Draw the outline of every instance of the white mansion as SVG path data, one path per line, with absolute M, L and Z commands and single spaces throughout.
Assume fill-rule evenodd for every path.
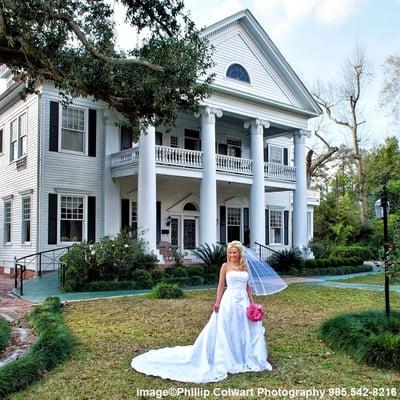
M 150 249 L 156 252 L 159 242 L 167 242 L 179 247 L 187 258 L 192 258 L 191 250 L 203 243 L 224 243 L 236 239 L 254 247 L 258 243 L 278 250 L 291 247 L 305 248 L 313 232 L 313 207 L 319 204 L 319 194 L 306 188 L 305 142 L 307 137 L 307 119 L 320 115 L 321 111 L 303 84 L 251 13 L 245 10 L 204 29 L 201 34 L 214 46 L 215 78 L 212 95 L 203 102 L 201 115 L 181 114 L 174 129 L 168 131 L 161 126 L 150 127 L 135 144 L 130 130 L 117 126 L 112 114 L 104 104 L 86 99 L 77 99 L 67 109 L 61 106 L 58 91 L 49 84 L 42 84 L 39 95 L 33 95 L 23 102 L 19 97 L 20 86 L 12 81 L 9 70 L 3 66 L 0 70 L 0 78 L 8 79 L 7 89 L 0 96 L 0 264 L 7 271 L 12 267 L 14 258 L 67 245 L 82 240 L 96 241 L 106 235 L 112 235 L 129 226 L 143 235 Z

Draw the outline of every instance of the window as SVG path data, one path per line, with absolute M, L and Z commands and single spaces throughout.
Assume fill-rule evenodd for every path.
M 201 147 L 200 140 L 199 131 L 187 129 L 185 129 L 185 149 L 192 150 L 200 151 Z
M 184 211 L 198 211 L 196 205 L 192 203 L 188 202 L 190 203 L 186 203 L 183 208 Z
M 241 140 L 237 140 L 227 139 L 227 155 L 229 156 L 241 158 L 242 149 L 242 145 Z
M 227 232 L 228 242 L 232 241 L 233 240 L 241 240 L 241 208 L 232 207 L 228 207 L 230 208 L 227 208 Z
M 277 146 L 270 145 L 269 148 L 269 162 L 279 164 L 283 164 L 283 161 L 282 148 Z
M 26 112 L 15 119 L 10 123 L 10 161 L 13 161 L 22 157 L 26 155 L 27 126 Z
M 283 212 L 279 211 L 270 210 L 270 243 L 277 244 L 281 244 L 282 242 L 282 213 Z
M 62 110 L 62 117 L 61 140 L 61 149 L 74 152 L 83 153 L 85 152 L 86 126 L 86 114 L 85 110 L 77 108 L 69 107 L 64 107 Z
M 233 79 L 248 83 L 250 83 L 250 80 L 249 75 L 245 68 L 239 64 L 234 64 L 230 65 L 226 73 L 226 76 Z
M 11 241 L 11 204 L 12 204 L 10 200 L 4 202 L 4 243 L 10 243 Z
M 174 148 L 178 148 L 179 144 L 178 146 L 178 137 L 176 136 L 171 136 L 170 139 L 170 147 Z
M 3 129 L 0 129 L 0 154 L 3 153 Z
M 133 129 L 129 127 L 123 126 L 122 125 L 120 132 L 121 133 L 120 140 L 120 149 L 121 151 L 127 149 L 132 148 L 133 142 Z
M 22 200 L 22 241 L 23 243 L 32 241 L 31 240 L 31 198 L 30 196 L 28 197 L 23 197 Z
M 61 196 L 60 231 L 60 238 L 61 242 L 77 242 L 82 241 L 83 236 L 84 218 L 84 197 L 70 196 Z
M 138 237 L 137 236 L 138 223 L 137 220 L 137 203 L 136 201 L 132 201 L 131 204 L 131 231 L 134 238 Z
M 155 132 L 155 144 L 158 145 L 162 146 L 163 144 L 163 136 L 162 132 L 157 132 L 159 131 Z

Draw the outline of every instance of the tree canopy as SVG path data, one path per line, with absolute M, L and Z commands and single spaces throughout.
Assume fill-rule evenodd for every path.
M 141 32 L 145 29 L 149 31 L 149 36 L 139 45 L 133 43 L 129 51 L 117 51 L 116 44 L 115 23 L 113 19 L 113 10 L 105 0 L 0 0 L 0 62 L 9 66 L 17 81 L 24 82 L 23 96 L 35 92 L 40 82 L 51 81 L 67 99 L 79 96 L 90 96 L 107 104 L 127 119 L 133 125 L 139 122 L 169 125 L 174 121 L 179 111 L 198 111 L 198 102 L 209 94 L 212 77 L 208 72 L 212 64 L 210 49 L 206 41 L 201 38 L 193 23 L 183 10 L 183 0 L 115 0 L 126 7 L 126 22 Z

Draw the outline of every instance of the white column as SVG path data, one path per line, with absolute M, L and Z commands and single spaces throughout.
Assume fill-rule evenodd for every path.
M 257 119 L 246 122 L 244 126 L 247 130 L 250 126 L 251 144 L 251 153 L 253 177 L 253 181 L 250 192 L 250 233 L 251 247 L 255 247 L 255 242 L 265 244 L 265 209 L 264 156 L 264 146 L 263 139 L 264 127 L 268 128 L 270 125 L 268 121 Z
M 222 117 L 222 110 L 216 109 L 209 107 L 204 107 L 201 113 L 201 142 L 202 156 L 203 176 L 201 180 L 200 189 L 200 244 L 215 244 L 217 241 L 217 200 L 216 177 L 216 164 L 215 141 L 215 123 L 216 117 Z
M 305 149 L 305 141 L 306 137 L 310 137 L 310 133 L 304 130 L 300 130 L 294 134 L 294 155 L 296 171 L 295 175 L 296 177 L 296 189 L 294 195 L 294 216 L 293 248 L 298 247 L 302 252 L 305 257 L 305 249 L 307 246 L 307 189 L 306 168 Z
M 119 143 L 120 143 L 119 132 L 119 128 L 114 124 L 113 120 L 106 117 L 105 122 L 106 131 L 105 132 L 105 157 L 104 190 L 104 235 L 115 235 L 120 231 L 121 213 L 120 185 L 118 180 L 113 180 L 111 173 L 111 154 L 116 153 L 120 150 Z
M 155 149 L 155 130 L 154 126 L 150 126 L 141 132 L 139 140 L 139 156 L 138 179 L 138 234 L 144 239 L 147 244 L 147 249 L 157 254 L 156 243 L 156 172 Z

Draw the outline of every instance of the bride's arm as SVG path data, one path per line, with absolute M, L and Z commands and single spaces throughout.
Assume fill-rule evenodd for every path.
M 219 283 L 218 283 L 216 299 L 215 303 L 213 307 L 214 311 L 217 312 L 219 311 L 220 302 L 223 294 L 225 285 L 226 267 L 226 263 L 224 263 L 221 268 L 220 270 Z
M 253 294 L 252 288 L 247 284 L 247 287 L 246 288 L 249 299 L 251 304 L 253 304 L 254 303 Z

